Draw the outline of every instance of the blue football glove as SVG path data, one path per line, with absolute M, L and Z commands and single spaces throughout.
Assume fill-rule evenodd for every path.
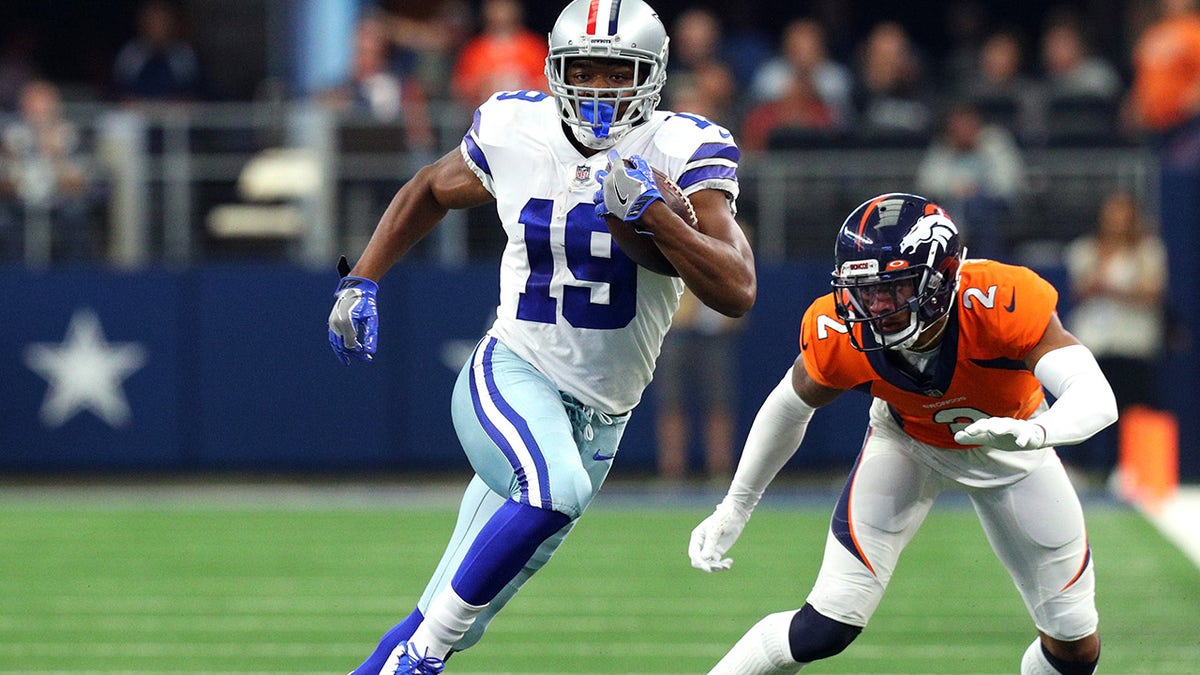
M 343 364 L 349 365 L 352 360 L 371 361 L 377 347 L 378 318 L 376 298 L 379 286 L 372 280 L 360 277 L 348 276 L 348 265 L 343 257 L 338 267 L 343 276 L 335 293 L 336 299 L 328 319 L 329 340 L 335 354 Z
M 641 156 L 631 155 L 628 160 L 634 163 L 632 167 L 626 165 L 616 150 L 610 150 L 608 154 L 609 170 L 598 171 L 596 176 L 601 186 L 594 196 L 595 209 L 598 216 L 612 215 L 624 221 L 633 221 L 639 219 L 648 206 L 655 200 L 665 201 L 658 187 L 652 170 L 648 164 Z

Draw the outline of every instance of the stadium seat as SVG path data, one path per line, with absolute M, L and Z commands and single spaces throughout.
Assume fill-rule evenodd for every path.
M 314 194 L 320 187 L 321 169 L 316 159 L 303 149 L 273 148 L 259 153 L 245 165 L 238 178 L 237 191 L 243 203 L 219 204 L 207 213 L 207 226 L 210 233 L 219 238 L 291 238 L 301 235 L 304 225 L 304 216 L 298 203 Z
M 1046 145 L 1050 147 L 1108 147 L 1129 142 L 1119 133 L 1118 116 L 1118 103 L 1115 99 L 1090 96 L 1072 96 L 1052 98 L 1047 105 L 1047 128 Z
M 846 139 L 840 134 L 830 130 L 799 126 L 786 126 L 774 129 L 768 134 L 767 149 L 772 150 L 798 150 L 831 149 L 845 147 Z
M 1015 136 L 1020 137 L 1022 133 L 1020 125 L 1020 111 L 1017 99 L 1011 96 L 993 95 L 977 97 L 970 102 L 979 112 L 981 117 L 986 124 L 995 125 L 1005 128 Z

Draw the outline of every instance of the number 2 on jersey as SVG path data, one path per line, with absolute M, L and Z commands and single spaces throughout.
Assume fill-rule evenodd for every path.
M 629 324 L 636 312 L 637 266 L 614 245 L 610 244 L 610 257 L 598 256 L 592 252 L 592 237 L 595 232 L 608 233 L 602 220 L 595 216 L 593 203 L 580 203 L 567 213 L 564 244 L 566 265 L 576 281 L 608 284 L 609 303 L 592 302 L 592 287 L 586 284 L 563 283 L 561 288 L 562 316 L 572 327 L 595 329 L 619 329 Z M 518 298 L 517 319 L 551 324 L 556 323 L 558 298 L 553 294 L 555 263 L 550 235 L 554 204 L 551 199 L 530 199 L 521 212 L 519 221 L 523 226 L 530 272 L 524 291 Z

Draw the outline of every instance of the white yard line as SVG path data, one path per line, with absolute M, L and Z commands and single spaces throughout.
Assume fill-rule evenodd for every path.
M 1148 519 L 1198 567 L 1200 567 L 1200 486 L 1179 486 L 1175 495 L 1164 502 L 1156 509 L 1141 509 Z

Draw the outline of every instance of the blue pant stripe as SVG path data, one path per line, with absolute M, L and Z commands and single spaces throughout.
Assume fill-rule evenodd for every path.
M 489 437 L 502 451 L 512 467 L 517 478 L 521 493 L 520 502 L 549 509 L 551 505 L 548 471 L 544 457 L 527 423 L 503 397 L 495 383 L 492 365 L 492 358 L 497 342 L 495 338 L 486 338 L 481 345 L 483 350 L 481 359 L 485 390 L 481 391 L 473 374 L 470 379 L 472 399 L 476 415 Z M 532 482 L 536 482 L 536 495 L 530 495 Z M 512 433 L 506 434 L 503 429 L 515 431 L 515 439 Z M 537 505 L 532 502 L 535 497 L 540 501 Z M 498 415 L 500 419 L 493 419 L 491 415 Z M 479 358 L 479 347 L 474 358 Z M 488 403 L 494 409 L 489 411 Z

